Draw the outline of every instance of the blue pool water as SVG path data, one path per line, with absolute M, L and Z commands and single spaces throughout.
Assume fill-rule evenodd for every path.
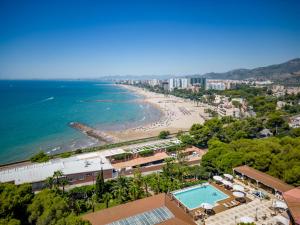
M 195 187 L 180 191 L 174 192 L 173 194 L 176 198 L 178 200 L 183 204 L 189 209 L 194 209 L 199 207 L 203 203 L 208 203 L 212 205 L 214 205 L 219 201 L 228 198 L 228 195 L 225 194 L 211 185 L 202 185 L 200 186 L 195 186 Z

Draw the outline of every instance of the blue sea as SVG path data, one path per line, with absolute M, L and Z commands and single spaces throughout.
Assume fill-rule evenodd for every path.
M 135 94 L 125 89 L 110 83 L 98 81 L 0 81 L 0 164 L 26 159 L 38 152 L 42 150 L 51 154 L 84 147 L 99 145 L 99 141 L 88 137 L 80 132 L 70 127 L 69 123 L 73 121 L 84 123 L 92 127 L 102 130 L 120 130 L 150 122 L 157 120 L 161 116 L 161 112 L 150 105 L 139 101 L 142 97 Z

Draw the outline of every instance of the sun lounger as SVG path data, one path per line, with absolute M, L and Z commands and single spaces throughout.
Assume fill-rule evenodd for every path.
M 230 208 L 230 205 L 228 205 L 225 203 L 221 204 L 226 208 Z

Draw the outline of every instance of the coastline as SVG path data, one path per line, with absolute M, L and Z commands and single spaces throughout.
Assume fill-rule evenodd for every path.
M 180 131 L 185 131 L 189 130 L 192 125 L 196 123 L 203 124 L 204 122 L 203 117 L 207 116 L 204 111 L 204 107 L 196 106 L 192 101 L 170 95 L 166 96 L 162 94 L 151 92 L 137 87 L 126 85 L 117 85 L 134 93 L 143 97 L 143 99 L 139 100 L 145 103 L 150 104 L 157 109 L 161 111 L 161 116 L 158 121 L 151 122 L 144 125 L 139 126 L 119 131 L 114 131 L 106 132 L 110 135 L 113 136 L 122 141 L 127 141 L 132 140 L 137 138 L 144 138 L 158 135 L 160 131 L 167 130 L 173 133 Z

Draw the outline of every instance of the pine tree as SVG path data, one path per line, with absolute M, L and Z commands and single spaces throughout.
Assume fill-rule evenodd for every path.
M 97 199 L 100 200 L 102 199 L 102 195 L 104 194 L 105 188 L 105 184 L 104 179 L 103 170 L 102 167 L 100 173 L 98 173 L 96 180 L 96 188 L 95 188 Z

